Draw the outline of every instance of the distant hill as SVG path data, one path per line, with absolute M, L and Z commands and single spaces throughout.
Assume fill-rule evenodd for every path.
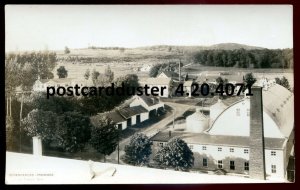
M 210 46 L 208 46 L 209 48 L 214 49 L 222 49 L 227 50 L 242 49 L 242 48 L 247 50 L 258 49 L 266 49 L 264 48 L 255 46 L 251 46 L 242 44 L 234 43 L 219 43 L 221 44 L 217 44 Z
M 216 49 L 229 50 L 242 49 L 242 48 L 247 50 L 258 49 L 266 49 L 262 47 L 261 47 L 245 45 L 244 44 L 232 43 L 219 43 L 221 44 L 216 44 L 209 46 L 180 46 L 164 45 L 160 45 L 141 47 L 136 48 L 134 49 L 149 50 L 159 51 L 178 52 L 193 52 L 203 50 L 211 50 Z

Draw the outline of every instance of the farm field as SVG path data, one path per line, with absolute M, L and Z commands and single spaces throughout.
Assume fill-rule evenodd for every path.
M 64 66 L 68 71 L 68 78 L 83 78 L 84 73 L 88 68 L 91 72 L 94 69 L 100 73 L 104 73 L 105 68 L 109 65 L 114 73 L 116 78 L 128 74 L 137 74 L 141 82 L 145 81 L 145 79 L 149 77 L 149 73 L 144 71 L 139 71 L 139 69 L 145 65 L 149 65 L 151 66 L 157 64 L 171 62 L 179 62 L 179 58 L 184 65 L 187 65 L 182 68 L 182 74 L 187 74 L 197 76 L 206 72 L 213 73 L 226 72 L 230 71 L 232 73 L 247 73 L 252 72 L 258 78 L 266 77 L 273 80 L 276 76 L 280 78 L 284 76 L 288 79 L 292 88 L 294 84 L 293 69 L 261 69 L 251 68 L 217 67 L 205 66 L 198 64 L 193 64 L 193 61 L 189 58 L 189 54 L 184 55 L 176 51 L 168 51 L 161 49 L 131 48 L 124 51 L 117 49 L 72 49 L 70 54 L 66 54 L 62 51 L 57 51 L 57 58 L 60 60 L 53 71 L 55 78 L 57 78 L 56 71 L 59 66 Z M 73 61 L 63 61 L 69 57 L 94 58 L 99 60 L 95 62 Z

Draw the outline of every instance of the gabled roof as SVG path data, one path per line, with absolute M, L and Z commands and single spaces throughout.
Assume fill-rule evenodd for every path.
M 143 106 L 133 106 L 135 107 L 130 107 L 122 108 L 122 109 L 109 112 L 104 113 L 100 113 L 97 115 L 91 117 L 91 121 L 96 119 L 98 117 L 104 115 L 110 119 L 116 124 L 116 123 L 123 122 L 135 115 L 148 112 Z
M 91 118 L 91 120 L 92 124 L 96 124 L 97 122 L 97 118 L 100 117 L 105 116 L 110 119 L 112 120 L 112 122 L 116 124 L 117 123 L 122 122 L 127 120 L 123 117 L 122 116 L 119 112 L 115 111 L 110 111 L 112 112 L 100 113 L 94 116 L 89 117 Z
M 159 104 L 159 99 L 155 97 L 147 96 L 144 95 L 140 96 L 136 96 L 136 98 L 139 98 L 145 102 L 148 106 L 152 106 L 158 104 Z
M 121 115 L 126 119 L 127 119 L 135 115 L 140 115 L 138 114 L 149 112 L 142 106 L 136 106 L 132 107 L 127 107 L 119 110 L 120 115 Z

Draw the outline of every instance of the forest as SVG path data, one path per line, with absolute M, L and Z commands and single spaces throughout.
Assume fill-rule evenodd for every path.
M 222 67 L 228 67 L 249 68 L 277 68 L 288 69 L 293 68 L 293 49 L 254 49 L 248 50 L 244 49 L 226 50 L 218 50 L 205 50 L 194 53 L 193 58 L 195 63 L 199 63 L 199 64 L 207 66 Z

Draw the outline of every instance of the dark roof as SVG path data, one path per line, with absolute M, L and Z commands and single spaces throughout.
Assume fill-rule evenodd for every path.
M 97 117 L 104 115 L 113 121 L 113 123 L 117 123 L 125 121 L 129 118 L 135 115 L 148 112 L 143 106 L 135 106 L 133 107 L 129 107 L 123 108 L 119 110 L 103 113 L 98 113 L 100 114 L 91 117 L 91 121 L 96 121 L 97 119 Z
M 148 106 L 152 106 L 158 104 L 159 103 L 159 99 L 156 97 L 141 95 L 143 96 L 137 96 L 137 98 L 141 98 Z
M 179 76 L 179 74 L 173 71 L 163 71 L 159 74 L 164 73 L 167 77 L 172 78 L 178 78 Z
M 126 119 L 127 119 L 135 115 L 139 115 L 138 114 L 149 112 L 142 106 L 133 106 L 135 107 L 130 107 L 124 108 L 119 110 L 119 113 Z
M 204 133 L 193 133 L 172 131 L 171 136 L 170 138 L 168 130 L 163 132 L 160 132 L 151 138 L 152 141 L 166 142 L 170 140 L 171 138 L 175 137 L 179 137 L 187 143 L 190 144 L 195 144 L 218 145 L 222 146 L 221 145 L 237 147 L 249 147 L 250 141 L 249 143 L 250 138 L 245 136 L 234 136 L 212 135 Z M 286 140 L 285 139 L 273 138 L 265 138 L 265 148 L 270 149 L 282 149 L 284 144 Z
M 105 116 L 112 120 L 114 122 L 112 123 L 117 123 L 122 122 L 127 120 L 123 117 L 122 116 L 119 112 L 115 111 L 110 111 L 112 112 L 100 113 L 94 116 L 89 117 L 91 118 L 91 122 L 94 124 L 96 121 L 97 123 L 97 117 L 100 117 Z

